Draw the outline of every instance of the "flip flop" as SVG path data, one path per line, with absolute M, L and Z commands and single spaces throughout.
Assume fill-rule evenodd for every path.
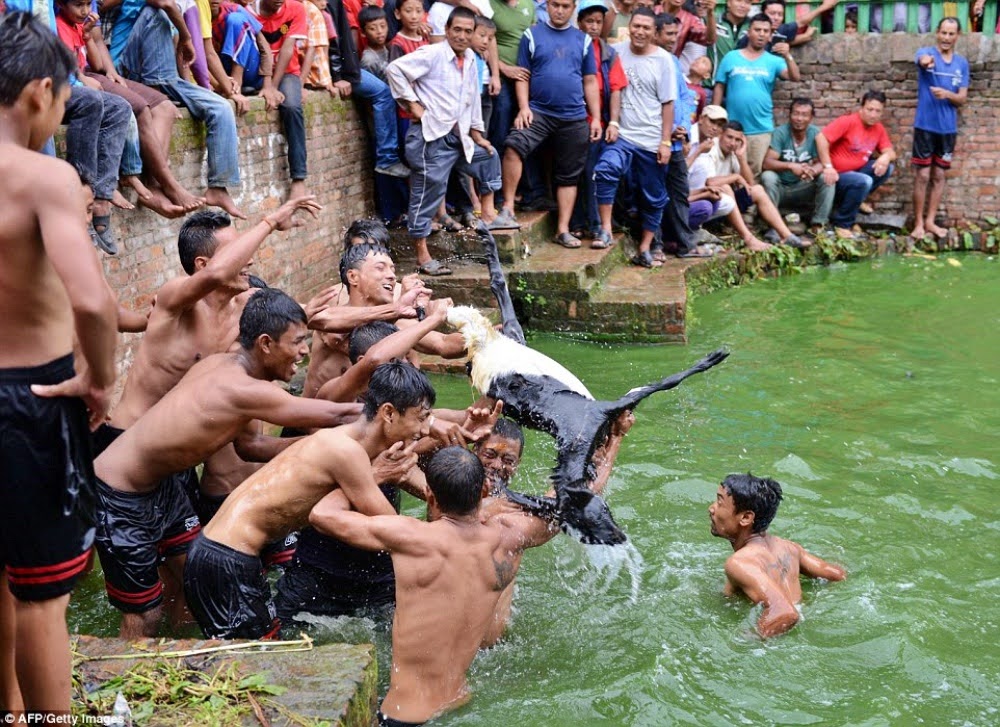
M 437 259 L 432 259 L 418 267 L 418 273 L 429 276 L 446 276 L 452 274 L 452 270 Z

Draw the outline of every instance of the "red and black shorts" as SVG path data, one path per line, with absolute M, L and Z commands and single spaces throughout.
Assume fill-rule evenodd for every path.
M 94 539 L 93 510 L 94 480 L 87 411 L 82 400 L 74 398 L 41 398 L 31 392 L 31 384 L 56 384 L 75 376 L 72 355 L 36 367 L 0 369 L 0 568 L 6 568 L 11 593 L 20 601 L 45 601 L 68 594 L 90 563 L 90 553 Z
M 96 546 L 104 573 L 109 602 L 124 613 L 142 613 L 161 605 L 163 586 L 157 569 L 168 558 L 185 554 L 201 527 L 186 491 L 190 478 L 196 478 L 195 470 L 191 469 L 165 478 L 151 493 L 123 492 L 112 488 L 97 477 L 97 523 Z
M 942 169 L 950 169 L 957 137 L 957 134 L 943 134 L 915 128 L 913 137 L 912 156 L 912 166 L 919 167 L 937 166 Z

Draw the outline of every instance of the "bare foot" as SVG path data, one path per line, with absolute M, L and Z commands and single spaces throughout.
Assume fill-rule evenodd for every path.
M 743 241 L 749 250 L 756 252 L 766 250 L 772 247 L 772 245 L 766 242 L 762 241 L 752 235 L 751 237 Z
M 136 207 L 124 197 L 118 189 L 114 189 L 112 198 L 110 202 L 116 207 L 126 210 L 132 210 Z
M 910 237 L 915 240 L 921 240 L 925 238 L 927 234 L 925 230 L 922 226 L 918 225 L 913 228 L 910 233 Z
M 126 185 L 135 191 L 140 201 L 141 199 L 147 198 L 151 195 L 150 191 L 138 176 L 128 176 L 120 178 L 120 183 L 121 183 Z
M 219 207 L 234 217 L 241 219 L 247 219 L 246 215 L 239 209 L 225 187 L 211 187 L 206 190 L 204 198 L 207 205 Z
M 171 219 L 183 216 L 185 212 L 184 208 L 178 205 L 173 204 L 159 189 L 151 190 L 147 189 L 148 197 L 138 199 L 139 204 L 166 218 Z
M 205 199 L 194 195 L 175 182 L 175 183 L 163 188 L 163 193 L 173 204 L 183 208 L 185 212 L 191 212 L 205 205 L 206 201 Z
M 943 238 L 947 237 L 949 231 L 948 230 L 937 225 L 933 222 L 926 222 L 926 230 L 931 234 L 939 238 Z

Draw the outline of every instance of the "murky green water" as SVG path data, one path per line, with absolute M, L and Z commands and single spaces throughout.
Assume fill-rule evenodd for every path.
M 726 363 L 642 404 L 609 488 L 608 501 L 642 558 L 636 598 L 626 570 L 613 577 L 595 570 L 580 546 L 563 536 L 524 557 L 512 631 L 502 646 L 479 656 L 472 669 L 473 702 L 438 722 L 443 725 L 669 725 L 674 724 L 987 725 L 1000 723 L 1000 606 L 1000 481 L 1000 261 L 965 255 L 960 267 L 913 258 L 837 267 L 714 294 L 697 300 L 688 347 L 605 347 L 536 336 L 531 344 L 565 363 L 600 397 L 613 398 L 631 387 L 682 369 L 720 344 L 734 352 Z M 710 536 L 706 509 L 725 473 L 749 470 L 779 478 L 787 494 L 771 530 L 849 568 L 847 582 L 804 586 L 804 619 L 790 634 L 764 643 L 753 636 L 750 604 L 720 595 L 728 543 Z M 517 486 L 540 492 L 554 452 L 549 439 L 531 435 Z M 91 587 L 76 600 L 74 627 L 107 632 L 104 602 Z M 468 385 L 458 378 L 435 377 L 441 405 L 464 406 L 471 400 Z M 376 638 L 386 667 L 386 629 L 356 621 L 335 626 L 334 633 L 356 639 Z

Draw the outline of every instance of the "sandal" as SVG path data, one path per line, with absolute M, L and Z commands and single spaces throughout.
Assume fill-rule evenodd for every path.
M 113 230 L 111 228 L 111 215 L 93 215 L 90 229 L 93 242 L 100 249 L 109 255 L 116 255 L 119 251 Z
M 581 242 L 578 238 L 567 232 L 557 234 L 553 239 L 553 242 L 560 245 L 565 248 L 570 249 L 577 249 L 581 247 Z
M 655 261 L 654 260 L 650 251 L 644 251 L 638 253 L 630 259 L 630 263 L 633 265 L 646 268 L 662 267 L 662 263 Z
M 651 252 L 651 255 L 654 262 L 659 262 L 663 263 L 666 262 L 667 257 L 665 253 L 662 249 L 656 249 Z
M 602 228 L 593 233 L 593 238 L 590 245 L 591 249 L 606 249 L 612 247 L 614 244 L 614 240 L 610 233 Z
M 455 220 L 450 215 L 446 214 L 439 218 L 440 230 L 451 233 L 455 233 L 465 229 L 462 225 Z
M 432 259 L 418 267 L 418 273 L 423 275 L 432 276 L 446 276 L 452 274 L 452 270 L 438 260 L 432 258 Z
M 677 257 L 682 259 L 701 258 L 712 258 L 715 254 L 715 249 L 704 246 L 698 246 L 691 250 L 677 254 Z

